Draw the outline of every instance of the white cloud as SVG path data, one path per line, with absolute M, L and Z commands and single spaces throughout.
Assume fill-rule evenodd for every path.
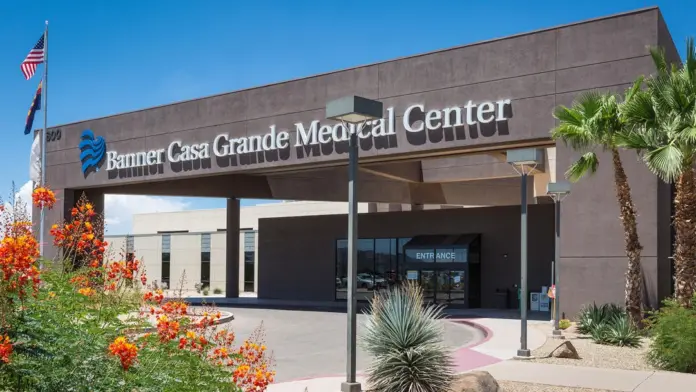
M 123 195 L 108 194 L 105 196 L 106 228 L 107 234 L 125 234 L 132 231 L 132 218 L 133 214 L 160 212 L 171 212 L 184 210 L 190 208 L 191 204 L 183 198 L 134 195 Z M 19 191 L 15 195 L 16 199 L 20 199 L 27 207 L 29 215 L 31 216 L 31 205 L 32 184 L 30 180 L 20 187 Z M 61 198 L 60 193 L 56 197 Z
M 33 186 L 32 181 L 28 181 L 22 185 L 16 195 L 16 200 L 20 199 L 27 207 L 28 211 L 31 217 L 31 210 L 30 205 L 32 201 L 32 194 Z
M 133 214 L 164 212 L 171 212 L 185 210 L 190 208 L 190 203 L 181 198 L 169 197 L 163 197 L 136 195 L 120 195 L 108 194 L 105 196 L 106 228 L 108 234 L 125 234 L 132 231 L 132 218 Z

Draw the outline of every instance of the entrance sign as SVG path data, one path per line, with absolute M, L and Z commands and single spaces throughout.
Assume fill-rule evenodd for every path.
M 166 162 L 174 163 L 208 159 L 212 156 L 221 157 L 279 150 L 294 147 L 321 145 L 348 141 L 351 134 L 356 134 L 362 139 L 383 137 L 396 135 L 396 115 L 394 107 L 386 108 L 386 118 L 372 120 L 360 125 L 351 124 L 347 126 L 341 123 L 323 124 L 317 119 L 308 124 L 300 122 L 294 124 L 293 141 L 289 130 L 278 129 L 275 125 L 271 125 L 268 132 L 259 135 L 232 137 L 227 133 L 218 134 L 211 141 L 189 144 L 185 144 L 180 141 L 173 141 L 165 148 L 161 148 L 124 153 L 113 150 L 106 151 L 107 171 L 142 167 L 162 164 Z M 510 98 L 494 101 L 484 101 L 475 105 L 470 99 L 463 107 L 455 106 L 438 109 L 428 109 L 422 104 L 415 104 L 407 107 L 402 114 L 402 126 L 407 133 L 416 133 L 445 128 L 469 126 L 507 120 L 506 107 L 511 104 Z

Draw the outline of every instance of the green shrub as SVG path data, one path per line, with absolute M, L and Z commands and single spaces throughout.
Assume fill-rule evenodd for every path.
M 423 296 L 420 287 L 412 283 L 407 283 L 376 295 L 371 302 L 368 311 L 372 314 L 367 319 L 364 330 L 360 337 L 360 344 L 374 359 L 366 371 L 369 385 L 375 390 L 382 392 L 422 391 L 435 392 L 445 392 L 450 390 L 453 379 L 453 362 L 451 354 L 443 341 L 444 325 L 440 319 L 443 315 L 441 305 L 423 305 Z
M 230 374 L 225 370 L 203 360 L 193 352 L 177 349 L 178 340 L 167 344 L 158 344 L 158 337 L 156 333 L 146 339 L 148 343 L 138 351 L 137 363 L 125 372 L 107 349 L 116 337 L 120 336 L 127 325 L 117 316 L 137 309 L 137 302 L 124 298 L 108 302 L 111 298 L 101 293 L 88 297 L 78 293 L 70 282 L 70 278 L 78 276 L 81 271 L 69 274 L 44 272 L 42 276 L 42 287 L 37 296 L 28 298 L 20 320 L 9 333 L 16 344 L 11 363 L 0 365 L 0 390 L 8 386 L 9 390 L 28 391 L 83 391 L 87 385 L 90 391 L 196 391 L 205 390 L 238 391 L 237 387 L 230 384 Z M 95 297 L 103 297 L 102 306 L 97 308 Z
M 632 325 L 629 320 L 627 314 L 619 314 L 617 315 L 613 315 L 612 318 L 597 326 L 592 330 L 591 335 L 595 343 L 617 346 L 636 347 L 640 345 L 641 341 L 641 334 Z
M 593 330 L 597 327 L 608 322 L 610 320 L 625 313 L 624 309 L 620 306 L 615 304 L 605 304 L 598 306 L 595 302 L 594 304 L 583 307 L 578 316 L 578 321 L 577 328 L 579 333 L 591 335 Z
M 696 310 L 681 307 L 674 301 L 668 299 L 660 310 L 652 314 L 649 319 L 650 333 L 654 337 L 647 356 L 648 361 L 654 366 L 664 370 L 688 373 L 696 373 Z
M 559 329 L 564 330 L 570 327 L 571 323 L 570 320 L 566 319 L 563 319 L 559 320 Z
M 209 295 L 209 291 L 206 289 L 204 289 L 203 292 L 202 292 L 204 296 L 208 296 Z
M 222 289 L 218 288 L 214 288 L 213 293 L 216 294 L 222 294 Z

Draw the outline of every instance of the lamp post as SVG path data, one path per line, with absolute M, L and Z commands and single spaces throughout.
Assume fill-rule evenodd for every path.
M 381 102 L 356 96 L 348 96 L 326 103 L 326 118 L 339 121 L 343 124 L 344 132 L 348 135 L 349 141 L 348 199 L 349 204 L 348 221 L 348 264 L 347 273 L 348 277 L 347 298 L 347 368 L 346 381 L 341 384 L 341 392 L 361 392 L 360 383 L 356 382 L 356 297 L 357 242 L 358 238 L 357 223 L 357 185 L 358 163 L 358 132 L 371 120 L 382 118 L 383 114 L 383 106 Z
M 560 263 L 560 227 L 561 203 L 562 199 L 570 193 L 570 184 L 564 181 L 562 182 L 552 182 L 547 185 L 547 194 L 554 199 L 555 211 L 555 231 L 554 280 L 555 293 L 554 300 L 554 328 L 552 336 L 557 337 L 562 337 L 562 332 L 559 327 L 560 312 L 559 291 L 559 280 L 560 275 L 559 271 Z
M 520 302 L 521 328 L 520 347 L 517 351 L 517 357 L 530 357 L 531 353 L 527 346 L 527 299 L 528 301 L 527 272 L 528 268 L 527 263 L 527 177 L 537 166 L 543 162 L 542 150 L 530 148 L 532 149 L 519 149 L 507 151 L 507 163 L 512 165 L 521 177 L 521 224 L 520 265 L 521 269 Z

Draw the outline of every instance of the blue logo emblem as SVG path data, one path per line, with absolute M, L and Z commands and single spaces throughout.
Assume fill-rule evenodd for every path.
M 82 164 L 82 171 L 85 177 L 92 171 L 98 171 L 104 160 L 106 153 L 106 144 L 104 138 L 100 136 L 95 138 L 94 134 L 91 130 L 87 129 L 82 132 L 79 145 L 80 153 L 80 160 Z

